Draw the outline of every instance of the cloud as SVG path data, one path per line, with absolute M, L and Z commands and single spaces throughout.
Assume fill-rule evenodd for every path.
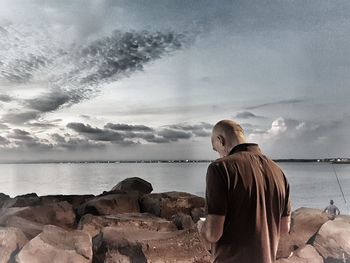
M 44 93 L 40 95 L 37 98 L 25 100 L 25 105 L 30 108 L 33 109 L 37 110 L 41 112 L 47 112 L 54 111 L 61 107 L 63 105 L 67 103 L 78 102 L 80 98 L 77 95 L 75 98 L 74 94 L 69 94 L 69 91 L 64 91 L 60 89 L 54 89 L 52 90 Z
M 200 137 L 207 137 L 211 135 L 211 131 L 213 127 L 213 125 L 205 122 L 200 122 L 202 123 L 192 125 L 186 124 L 179 124 L 171 125 L 167 126 L 167 127 L 178 130 L 188 131 L 194 134 L 195 136 Z
M 0 101 L 5 102 L 11 102 L 13 99 L 11 96 L 4 94 L 0 94 Z
M 105 143 L 97 142 L 92 142 L 86 139 L 79 138 L 73 137 L 69 134 L 65 134 L 65 136 L 60 135 L 56 133 L 57 134 L 52 134 L 51 137 L 52 138 L 54 142 L 53 146 L 58 150 L 62 149 L 65 150 L 80 150 L 99 149 L 103 149 L 107 148 Z
M 119 124 L 108 123 L 103 127 L 106 128 L 119 131 L 146 131 L 151 132 L 155 130 L 151 128 L 144 125 L 137 125 Z
M 189 132 L 182 131 L 171 129 L 167 129 L 167 128 L 162 130 L 157 134 L 167 140 L 172 141 L 177 141 L 180 139 L 188 139 L 192 137 L 192 134 Z
M 40 117 L 40 112 L 36 111 L 27 111 L 25 112 L 11 112 L 4 115 L 3 114 L 2 121 L 2 122 L 14 124 L 22 124 L 30 120 L 36 119 Z
M 73 130 L 91 140 L 100 141 L 106 141 L 118 143 L 122 143 L 124 138 L 123 137 L 120 133 L 106 129 L 95 128 L 88 124 L 78 123 L 69 123 L 68 122 L 67 127 Z
M 254 114 L 254 113 L 246 111 L 242 112 L 240 112 L 235 115 L 234 118 L 244 119 L 257 118 L 264 118 L 263 116 L 259 116 Z
M 246 108 L 247 110 L 251 110 L 255 109 L 268 107 L 273 106 L 277 106 L 291 104 L 295 104 L 299 103 L 304 102 L 304 100 L 298 99 L 291 99 L 287 100 L 283 100 L 267 103 L 260 104 L 252 106 Z

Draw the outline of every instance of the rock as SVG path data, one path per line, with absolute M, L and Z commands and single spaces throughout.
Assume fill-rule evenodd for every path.
M 15 198 L 10 198 L 5 201 L 2 206 L 4 208 L 16 207 L 20 207 L 35 206 L 40 205 L 40 199 L 35 192 L 30 194 L 16 196 Z
M 7 227 L 14 227 L 19 229 L 24 233 L 26 237 L 30 240 L 42 232 L 44 225 L 39 223 L 33 222 L 29 220 L 16 216 L 12 216 L 7 219 L 6 224 Z
M 9 199 L 10 199 L 10 196 L 3 193 L 0 193 L 0 208 L 2 208 L 4 203 Z
M 78 229 L 88 232 L 92 237 L 98 234 L 103 227 L 110 226 L 115 226 L 132 227 L 136 229 L 145 229 L 164 232 L 171 231 L 176 231 L 177 229 L 173 222 L 155 216 L 151 214 L 145 213 L 127 213 L 123 214 L 107 216 L 96 216 L 89 214 L 83 216 L 80 221 L 78 225 Z
M 56 225 L 65 228 L 73 228 L 75 224 L 75 215 L 71 205 L 67 202 L 61 202 L 57 203 L 53 203 L 49 205 L 44 205 L 29 207 L 18 207 L 4 208 L 0 209 L 0 225 L 5 225 L 9 217 L 13 216 L 17 216 L 31 221 L 45 225 L 51 224 L 52 225 Z
M 178 214 L 172 216 L 172 221 L 176 226 L 178 230 L 189 229 L 193 227 L 194 223 L 191 216 L 182 213 L 178 213 Z
M 200 219 L 202 217 L 206 217 L 206 212 L 204 207 L 196 207 L 192 209 L 190 214 L 191 214 L 192 219 L 194 223 L 197 223 Z
M 147 259 L 142 251 L 142 247 L 140 243 L 135 242 L 133 243 L 129 242 L 125 239 L 117 239 L 117 238 L 112 241 L 110 240 L 105 240 L 103 232 L 93 238 L 93 245 L 94 251 L 93 249 L 94 255 L 93 262 L 96 263 L 116 263 L 114 262 L 131 263 L 135 262 L 142 263 L 147 263 Z
M 277 258 L 288 257 L 292 251 L 300 247 L 302 247 L 309 242 L 311 242 L 311 238 L 312 239 L 323 224 L 329 220 L 326 214 L 321 212 L 323 210 L 302 207 L 296 210 L 292 213 L 291 222 L 291 227 L 290 234 L 288 235 L 281 236 L 278 249 Z
M 160 232 L 143 229 L 135 229 L 128 227 L 106 227 L 102 229 L 101 234 L 104 241 L 108 244 L 118 244 L 126 241 L 130 244 L 134 245 L 141 244 L 143 253 L 147 259 L 147 262 L 181 262 L 188 263 L 193 262 L 210 263 L 210 257 L 201 243 L 199 237 L 197 230 L 194 228 L 187 230 L 168 232 Z M 109 246 L 109 253 L 113 252 L 113 247 Z
M 148 194 L 152 192 L 153 190 L 153 188 L 151 184 L 143 179 L 138 177 L 130 177 L 132 178 L 128 178 L 120 182 L 110 190 L 113 191 L 117 190 L 126 191 L 137 191 L 141 194 Z
M 79 218 L 85 214 L 102 215 L 114 215 L 122 213 L 140 212 L 139 201 L 138 203 L 139 195 L 132 193 L 121 192 L 119 193 L 101 196 L 94 198 L 79 206 L 76 211 Z
M 143 196 L 140 201 L 141 208 L 141 212 L 146 212 L 171 220 L 172 216 L 180 212 L 189 215 L 194 208 L 200 208 L 205 206 L 205 202 L 204 198 L 194 195 L 188 193 L 180 192 L 165 192 L 167 193 L 162 193 L 148 194 Z
M 2 263 L 13 262 L 14 258 L 14 257 L 19 251 L 28 241 L 22 231 L 16 228 L 10 227 L 8 228 L 0 227 L 0 263 Z
M 30 262 L 41 263 L 53 262 L 62 263 L 68 263 L 72 262 L 77 263 L 85 263 L 92 262 L 92 243 L 90 235 L 82 231 L 76 230 L 70 232 L 55 226 L 48 225 L 44 227 L 43 232 L 34 238 L 25 245 L 17 256 L 15 261 L 18 263 L 26 263 Z
M 326 262 L 332 262 L 329 260 L 335 260 L 342 261 L 344 257 L 346 260 L 350 259 L 350 216 L 339 216 L 332 220 L 327 222 L 320 228 L 313 244 L 322 257 L 326 259 Z
M 77 208 L 78 206 L 95 197 L 94 195 L 48 195 L 46 196 L 41 196 L 40 198 L 41 202 L 43 205 L 60 202 L 66 201 L 72 205 L 73 209 Z
M 277 263 L 323 263 L 324 261 L 323 259 L 312 245 L 306 245 L 301 248 L 295 251 L 291 257 L 286 259 L 280 259 L 275 262 Z

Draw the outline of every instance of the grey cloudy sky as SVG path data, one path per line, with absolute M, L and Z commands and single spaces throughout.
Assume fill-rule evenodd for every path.
M 144 1 L 109 1 L 97 0 L 63 1 L 34 0 L 30 1 L 2 0 L 0 7 L 0 159 L 94 159 L 217 158 L 210 145 L 211 126 L 221 119 L 234 119 L 242 124 L 249 141 L 258 142 L 266 153 L 275 158 L 313 158 L 333 156 L 350 157 L 350 105 L 350 44 L 350 3 L 346 1 L 299 1 L 295 0 L 277 1 L 199 1 L 162 0 Z

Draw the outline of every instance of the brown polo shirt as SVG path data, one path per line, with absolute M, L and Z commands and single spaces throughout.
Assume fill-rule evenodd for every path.
M 212 249 L 213 258 L 215 263 L 270 263 L 275 261 L 279 239 L 279 230 L 281 217 L 290 215 L 291 209 L 289 194 L 289 184 L 282 170 L 271 160 L 262 154 L 257 144 L 246 143 L 235 146 L 227 157 L 218 159 L 209 165 L 207 172 L 206 183 L 206 202 L 208 214 L 221 215 L 225 215 L 225 219 L 223 235 L 217 243 L 213 244 Z

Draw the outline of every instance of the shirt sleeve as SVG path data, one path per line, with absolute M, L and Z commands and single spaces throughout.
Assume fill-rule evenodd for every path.
M 207 170 L 206 181 L 206 206 L 208 214 L 221 215 L 226 215 L 228 199 L 227 201 L 227 194 L 228 190 L 227 188 L 227 184 L 224 178 L 224 175 L 216 165 L 212 163 L 209 166 Z
M 285 193 L 285 198 L 284 207 L 283 211 L 282 216 L 290 216 L 291 212 L 291 208 L 290 191 L 290 187 L 288 182 L 286 178 L 285 179 L 286 184 Z

